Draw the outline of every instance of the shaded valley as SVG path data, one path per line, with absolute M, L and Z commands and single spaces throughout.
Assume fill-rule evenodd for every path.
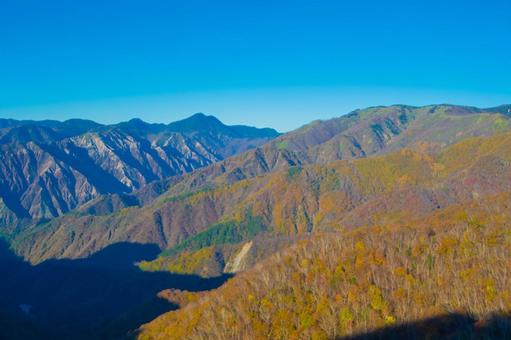
M 29 264 L 13 254 L 3 241 L 0 245 L 0 270 L 2 274 L 0 289 L 3 293 L 0 302 L 0 339 L 91 339 L 104 339 L 125 338 L 129 332 L 137 329 L 141 323 L 149 321 L 161 313 L 177 308 L 178 306 L 156 296 L 161 290 L 172 288 L 191 291 L 209 290 L 222 284 L 230 276 L 226 275 L 216 278 L 204 279 L 198 276 L 166 273 L 150 273 L 141 271 L 133 264 L 138 261 L 153 259 L 159 252 L 159 247 L 150 244 L 120 243 L 112 245 L 88 258 L 75 260 L 49 260 L 35 266 Z

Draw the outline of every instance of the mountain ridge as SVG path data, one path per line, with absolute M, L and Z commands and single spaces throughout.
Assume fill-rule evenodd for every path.
M 252 150 L 184 175 L 173 177 L 171 184 L 162 186 L 160 191 L 143 207 L 120 208 L 116 213 L 96 217 L 85 211 L 77 211 L 49 222 L 43 227 L 31 226 L 32 236 L 15 246 L 34 261 L 54 256 L 85 256 L 112 242 L 128 239 L 143 243 L 147 242 L 159 244 L 162 249 L 174 247 L 185 240 L 214 226 L 223 230 L 222 222 L 240 223 L 244 219 L 243 205 L 247 196 L 254 192 L 258 192 L 265 183 L 278 178 L 278 183 L 286 183 L 286 176 L 292 177 L 301 172 L 301 168 L 327 165 L 338 160 L 370 159 L 370 155 L 376 156 L 406 148 L 438 151 L 455 142 L 472 137 L 485 136 L 509 130 L 510 118 L 499 113 L 453 106 L 430 106 L 418 108 L 395 106 L 366 109 L 324 122 L 317 122 L 281 136 Z M 304 232 L 313 226 L 314 213 L 310 210 L 317 205 L 316 198 L 311 197 L 312 201 L 279 208 L 283 209 L 281 215 L 291 214 L 292 219 L 284 223 L 283 230 L 295 229 Z M 268 223 L 275 229 L 278 225 L 272 216 L 273 206 L 280 206 L 281 199 L 273 198 L 269 189 L 267 196 L 261 196 L 256 205 Z M 34 242 L 34 235 L 39 235 L 50 246 L 43 251 Z M 74 229 L 74 239 L 67 236 L 68 227 Z M 278 177 L 265 175 L 277 172 L 285 175 Z M 246 186 L 250 181 L 254 182 L 253 186 Z M 234 211 L 237 206 L 242 211 Z
M 22 265 L 28 274 L 40 272 L 42 283 L 56 279 L 40 271 L 47 263 L 78 264 L 105 260 L 116 268 L 120 264 L 109 260 L 114 245 L 133 244 L 151 245 L 152 256 L 135 262 L 119 250 L 122 265 L 138 277 L 194 277 L 208 279 L 236 275 L 216 291 L 196 293 L 168 288 L 157 295 L 182 309 L 162 315 L 129 336 L 144 338 L 198 338 L 213 334 L 230 339 L 235 334 L 270 334 L 285 339 L 299 334 L 328 337 L 371 331 L 377 326 L 403 323 L 441 313 L 442 304 L 435 303 L 433 311 L 424 301 L 446 301 L 452 306 L 466 308 L 475 314 L 466 327 L 488 319 L 495 302 L 502 306 L 509 302 L 503 258 L 510 241 L 506 227 L 511 221 L 511 119 L 505 106 L 490 110 L 448 105 L 432 105 L 423 107 L 383 106 L 360 110 L 326 121 L 317 121 L 193 171 L 150 181 L 132 190 L 115 192 L 111 182 L 97 183 L 98 195 L 57 217 L 31 223 L 3 235 L 17 255 L 32 263 Z M 55 143 L 43 144 L 44 134 L 34 133 L 34 140 L 26 144 L 34 152 L 40 149 L 73 166 L 74 171 L 89 174 L 82 160 L 91 155 L 65 151 L 91 144 L 105 164 L 129 164 L 147 179 L 152 173 L 136 166 L 137 155 L 123 152 L 101 154 L 100 150 L 129 150 L 134 145 L 151 155 L 148 145 L 163 148 L 169 140 L 182 140 L 212 148 L 208 154 L 219 154 L 230 139 L 216 127 L 209 133 L 193 132 L 177 135 L 160 124 L 152 125 L 135 119 L 119 126 L 107 127 Z M 94 325 L 95 334 L 123 334 L 164 311 L 138 305 L 134 294 L 127 303 L 130 322 L 115 313 L 103 317 L 111 321 Z M 96 318 L 93 309 L 81 304 L 81 290 L 64 287 L 54 293 L 85 318 L 62 318 L 62 329 L 77 329 L 75 319 Z M 444 279 L 446 270 L 463 296 L 484 297 L 485 301 L 449 299 Z M 37 308 L 47 308 L 50 314 L 68 316 L 65 306 L 33 305 Z M 12 224 L 12 211 L 0 200 L 0 212 L 5 224 Z M 22 293 L 13 296 L 12 310 L 24 302 Z M 132 287 L 128 276 L 120 278 L 119 287 Z M 88 288 L 95 280 L 83 277 L 78 284 Z M 88 175 L 92 184 L 110 174 Z M 118 293 L 112 306 L 122 306 L 122 292 Z M 20 277 L 12 276 L 8 284 L 15 288 Z M 37 295 L 40 287 L 34 284 L 27 292 Z M 54 187 L 48 176 L 45 189 Z M 19 315 L 13 315 L 11 323 L 16 324 Z M 405 305 L 414 315 L 402 312 Z M 487 261 L 498 269 L 481 265 Z M 271 313 L 275 305 L 282 313 Z M 228 320 L 238 320 L 233 327 Z M 470 265 L 477 262 L 480 270 Z M 154 297 L 153 308 L 159 305 Z
M 180 132 L 179 127 L 161 124 L 151 124 L 137 120 L 111 125 L 102 125 L 90 121 L 77 119 L 64 121 L 20 121 L 0 120 L 0 192 L 3 202 L 12 213 L 7 219 L 0 216 L 0 221 L 12 221 L 12 214 L 19 219 L 47 219 L 61 215 L 103 194 L 124 194 L 140 188 L 146 184 L 197 169 L 256 146 L 278 135 L 273 129 L 261 130 L 254 128 L 251 135 L 238 136 L 238 126 L 231 127 L 217 121 L 215 129 L 208 129 L 208 124 L 203 124 L 202 130 L 188 130 Z

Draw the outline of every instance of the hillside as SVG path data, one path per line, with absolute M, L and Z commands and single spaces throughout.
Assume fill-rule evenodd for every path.
M 485 109 L 450 105 L 434 105 L 419 107 L 397 105 L 385 107 L 374 107 L 355 111 L 337 118 L 323 121 L 315 121 L 296 130 L 283 135 L 249 152 L 241 154 L 195 172 L 192 176 L 185 176 L 179 184 L 171 186 L 167 196 L 179 195 L 184 192 L 206 188 L 220 184 L 230 184 L 243 179 L 247 179 L 280 169 L 309 164 L 325 164 L 336 160 L 361 158 L 427 143 L 430 147 L 439 149 L 461 140 L 476 136 L 488 136 L 498 132 L 506 131 L 510 126 L 511 117 L 507 111 L 508 106 Z
M 507 211 L 511 204 L 511 132 L 488 137 L 479 137 L 466 140 L 433 154 L 418 150 L 406 149 L 380 156 L 350 161 L 337 161 L 326 165 L 294 168 L 244 182 L 238 186 L 230 186 L 212 193 L 198 193 L 188 199 L 198 202 L 209 197 L 221 202 L 242 188 L 245 194 L 238 205 L 230 207 L 223 220 L 205 231 L 194 236 L 165 252 L 156 261 L 141 264 L 145 270 L 167 270 L 206 275 L 218 275 L 221 271 L 211 271 L 213 265 L 204 263 L 214 258 L 224 265 L 236 255 L 247 240 L 254 239 L 253 247 L 244 259 L 247 268 L 257 260 L 275 251 L 265 244 L 275 239 L 270 235 L 283 235 L 290 242 L 299 235 L 313 232 L 347 230 L 380 225 L 425 227 L 430 226 L 452 226 L 460 222 L 495 223 L 502 225 L 511 222 L 511 217 Z M 215 257 L 205 256 L 208 251 L 215 253 Z M 260 240 L 254 235 L 259 233 L 263 235 Z
M 238 275 L 217 290 L 197 297 L 177 311 L 164 314 L 141 328 L 139 339 L 262 338 L 286 339 L 369 338 L 483 338 L 498 339 L 511 337 L 511 266 L 509 250 L 511 246 L 510 219 L 511 131 L 489 137 L 470 138 L 434 152 L 427 148 L 406 149 L 381 156 L 303 168 L 294 174 L 284 195 L 277 198 L 274 202 L 296 202 L 302 196 L 305 203 L 315 191 L 326 204 L 319 220 L 327 217 L 329 228 L 318 227 L 314 232 L 287 250 L 280 251 Z M 347 176 L 337 175 L 335 182 L 343 184 L 338 193 L 322 191 L 328 176 L 316 176 L 317 171 L 328 174 L 332 169 Z M 174 256 L 143 265 L 149 269 L 178 268 Z M 346 212 L 347 193 L 377 193 L 364 199 Z M 303 190 L 301 183 L 319 181 L 315 190 Z
M 451 144 L 475 136 L 488 136 L 508 129 L 510 118 L 496 111 L 452 106 L 434 106 L 419 108 L 396 106 L 372 108 L 359 111 L 328 121 L 314 123 L 280 137 L 262 146 L 181 177 L 174 177 L 168 191 L 146 206 L 126 208 L 109 215 L 98 216 L 79 209 L 47 223 L 33 226 L 15 237 L 11 243 L 19 253 L 35 262 L 52 257 L 78 257 L 85 256 L 109 244 L 124 241 L 158 244 L 162 249 L 170 249 L 184 242 L 193 243 L 193 237 L 211 238 L 212 233 L 227 233 L 232 236 L 227 243 L 236 243 L 262 232 L 281 235 L 292 235 L 338 227 L 351 228 L 384 220 L 390 222 L 398 221 L 404 212 L 419 219 L 425 214 L 479 196 L 498 193 L 508 188 L 507 150 L 508 134 L 499 134 L 489 145 L 505 145 L 500 148 L 481 148 L 481 155 L 471 153 L 479 140 L 460 144 L 467 148 L 467 154 L 448 151 Z M 411 198 L 417 202 L 412 209 L 402 209 Z M 488 177 L 485 172 L 495 172 L 500 166 L 505 170 Z M 196 249 L 211 245 L 203 241 Z M 389 201 L 388 194 L 396 197 Z M 220 239 L 217 244 L 226 243 Z
M 365 334 L 369 339 L 422 338 L 487 338 L 500 339 L 511 337 L 511 317 L 508 313 L 511 309 L 511 264 L 509 260 L 511 233 L 500 225 L 465 223 L 456 227 L 445 226 L 422 228 L 414 226 L 409 228 L 379 227 L 344 233 L 317 234 L 289 249 L 274 256 L 232 279 L 223 286 L 176 311 L 165 314 L 141 328 L 140 339 L 324 339 Z
M 106 126 L 85 120 L 51 121 L 30 121 L 0 120 L 0 229 L 11 229 L 18 224 L 28 223 L 32 220 L 43 220 L 60 216 L 99 197 L 110 194 L 115 194 L 105 210 L 109 212 L 126 206 L 139 205 L 138 197 L 128 194 L 150 183 L 197 169 L 261 144 L 277 136 L 277 132 L 271 129 L 259 129 L 242 126 L 226 126 L 214 117 L 197 114 L 184 120 L 167 125 L 161 124 L 149 124 L 137 119 L 128 122 Z

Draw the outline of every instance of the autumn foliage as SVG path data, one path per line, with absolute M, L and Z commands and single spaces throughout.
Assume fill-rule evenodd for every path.
M 471 315 L 476 319 L 484 319 L 492 313 L 505 313 L 511 310 L 511 230 L 500 226 L 465 223 L 457 226 L 428 228 L 391 228 L 379 227 L 343 233 L 329 233 L 314 235 L 291 248 L 274 256 L 232 279 L 224 286 L 179 310 L 165 314 L 142 328 L 139 339 L 323 339 L 369 331 L 382 327 L 454 312 Z M 434 337 L 436 329 L 428 329 L 429 334 Z

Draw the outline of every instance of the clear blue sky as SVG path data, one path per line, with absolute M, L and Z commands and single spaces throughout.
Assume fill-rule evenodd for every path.
M 357 107 L 391 103 L 420 104 L 448 102 L 467 105 L 490 106 L 511 102 L 511 0 L 340 1 L 313 0 L 223 1 L 171 0 L 167 1 L 95 0 L 0 0 L 0 117 L 30 119 L 82 117 L 108 123 L 138 117 L 148 121 L 169 122 L 199 111 L 215 115 L 228 123 L 242 123 L 288 130 L 316 119 L 337 116 Z

